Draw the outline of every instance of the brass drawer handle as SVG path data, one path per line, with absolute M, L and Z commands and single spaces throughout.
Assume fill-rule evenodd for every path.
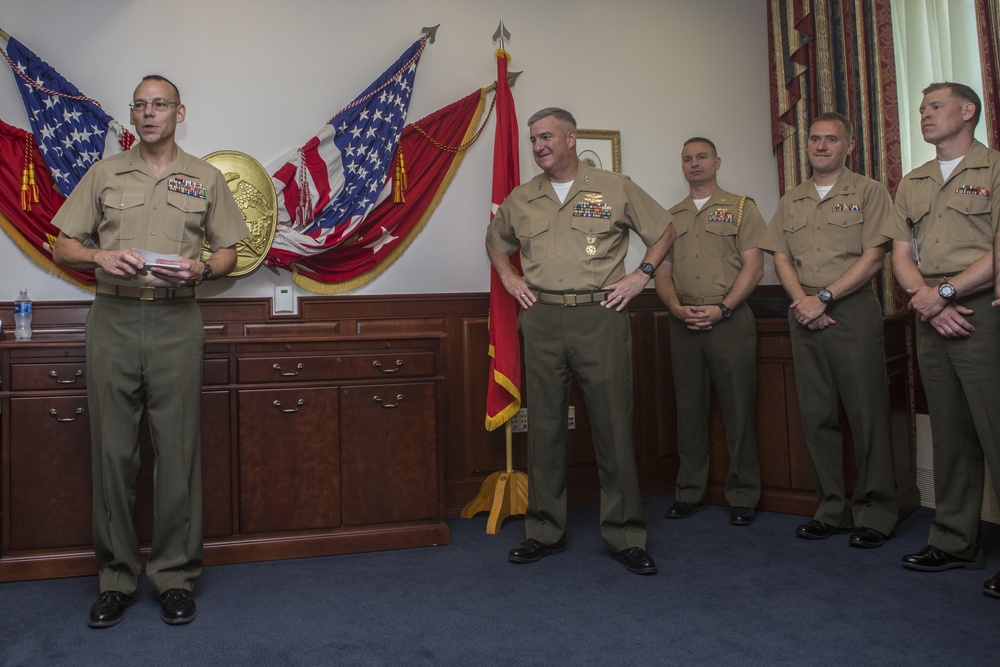
M 380 371 L 384 374 L 390 374 L 398 372 L 402 367 L 404 363 L 403 361 L 398 359 L 395 363 L 395 369 L 383 369 L 380 360 L 375 360 L 372 365 L 375 369 Z
M 83 371 L 81 370 L 77 370 L 73 378 L 68 380 L 59 380 L 57 371 L 53 370 L 48 373 L 49 377 L 53 378 L 56 383 L 61 384 L 71 384 L 76 383 L 79 378 L 82 377 Z
M 82 407 L 78 407 L 75 411 L 75 416 L 70 418 L 58 418 L 58 411 L 54 408 L 50 409 L 49 413 L 56 421 L 61 422 L 74 422 L 84 413 L 84 409 Z
M 396 399 L 396 403 L 392 404 L 388 404 L 381 402 L 384 400 L 378 395 L 373 396 L 373 400 L 376 404 L 380 404 L 382 408 L 387 409 L 392 409 L 397 407 L 400 405 L 404 398 L 403 394 L 397 394 Z
M 274 400 L 273 406 L 283 413 L 296 413 L 305 403 L 304 399 L 298 399 L 297 403 L 297 407 L 293 408 L 285 409 L 282 408 L 281 400 Z
M 293 377 L 298 375 L 304 368 L 304 363 L 299 363 L 296 368 L 296 372 L 292 372 L 286 373 L 281 371 L 281 364 L 275 363 L 272 368 L 282 376 L 285 377 Z

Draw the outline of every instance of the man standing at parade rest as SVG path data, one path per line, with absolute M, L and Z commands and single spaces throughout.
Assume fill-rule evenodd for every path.
M 909 305 L 917 315 L 917 353 L 931 420 L 936 514 L 929 532 L 928 545 L 919 552 L 902 557 L 903 568 L 933 572 L 956 568 L 979 569 L 984 567 L 980 533 L 981 511 L 984 489 L 984 459 L 995 484 L 1000 483 L 1000 411 L 996 408 L 1000 389 L 1000 311 L 990 307 L 994 282 L 994 242 L 1000 217 L 1000 154 L 973 139 L 982 109 L 979 96 L 966 85 L 947 82 L 927 86 L 920 107 L 921 132 L 925 141 L 936 147 L 936 158 L 906 174 L 896 195 L 894 219 L 885 229 L 893 238 L 893 264 L 899 284 L 911 295 Z M 1000 573 L 984 584 L 983 593 L 1000 598 Z
M 160 75 L 145 76 L 134 92 L 130 116 L 140 142 L 129 151 L 97 162 L 86 174 L 52 221 L 61 230 L 52 255 L 57 264 L 78 270 L 96 269 L 97 293 L 87 319 L 86 342 L 93 473 L 93 528 L 101 594 L 90 610 L 88 625 L 101 628 L 121 622 L 136 590 L 141 568 L 139 545 L 132 522 L 139 461 L 139 422 L 146 405 L 154 456 L 154 528 L 145 572 L 160 596 L 163 622 L 176 625 L 191 622 L 197 614 L 192 592 L 203 563 L 201 463 L 201 406 L 204 329 L 194 287 L 200 281 L 229 274 L 238 260 L 235 246 L 249 231 L 222 173 L 207 163 L 184 153 L 175 142 L 176 125 L 184 121 L 186 111 L 176 86 Z M 139 249 L 177 258 L 149 268 Z M 205 237 L 214 253 L 203 263 L 199 258 Z M 89 242 L 96 231 L 98 248 Z
M 575 376 L 583 392 L 592 429 L 601 486 L 601 532 L 608 550 L 634 574 L 655 574 L 656 564 L 646 551 L 646 530 L 638 484 L 633 438 L 632 348 L 627 303 L 644 289 L 675 237 L 666 211 L 627 177 L 593 168 L 578 159 L 576 152 L 576 121 L 568 111 L 546 107 L 528 120 L 533 157 L 544 173 L 517 187 L 499 208 L 487 232 L 486 251 L 505 288 L 522 307 L 521 326 L 525 347 L 526 390 L 529 409 L 528 450 L 529 498 L 525 523 L 527 539 L 508 553 L 510 562 L 531 563 L 565 548 L 567 523 L 566 460 L 570 382 Z M 626 275 L 624 264 L 630 229 L 648 246 L 639 268 Z M 518 275 L 508 257 L 520 251 L 524 276 Z
M 796 384 L 804 435 L 811 459 L 819 504 L 812 520 L 796 528 L 797 536 L 815 541 L 852 528 L 849 545 L 864 548 L 880 547 L 894 528 L 898 515 L 892 459 L 882 310 L 870 282 L 882 268 L 888 240 L 880 231 L 891 214 L 891 200 L 884 186 L 846 168 L 847 155 L 854 149 L 853 127 L 845 116 L 832 112 L 819 115 L 811 123 L 807 152 L 814 176 L 784 195 L 760 247 L 774 253 L 775 272 L 792 301 L 788 314 Z M 839 405 L 842 401 L 852 431 L 858 474 L 852 499 L 847 497 L 843 465 L 843 436 L 839 423 Z
M 690 195 L 670 210 L 677 238 L 655 276 L 656 290 L 673 317 L 669 320 L 671 363 L 677 406 L 677 437 L 679 461 L 675 502 L 665 515 L 669 518 L 688 518 L 704 507 L 709 473 L 709 414 L 711 390 L 714 385 L 725 427 L 731 464 L 725 482 L 725 497 L 730 506 L 730 524 L 747 526 L 753 522 L 761 491 L 760 468 L 754 429 L 756 386 L 756 333 L 754 315 L 744 302 L 763 276 L 763 251 L 756 247 L 767 226 L 752 199 L 734 195 L 717 187 L 717 172 L 723 163 L 712 140 L 696 136 L 684 143 L 681 156 L 683 174 L 689 185 Z

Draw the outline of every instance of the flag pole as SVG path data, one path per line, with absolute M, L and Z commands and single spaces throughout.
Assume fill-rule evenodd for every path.
M 484 481 L 476 497 L 463 508 L 461 514 L 462 518 L 469 518 L 482 511 L 490 511 L 486 530 L 487 534 L 496 534 L 506 517 L 525 513 L 528 499 L 528 483 L 526 473 L 513 470 L 512 445 L 512 425 L 509 417 L 504 423 L 506 469 L 492 474 Z M 508 58 L 505 52 L 505 41 L 511 37 L 501 20 L 499 26 L 493 37 L 494 42 L 500 41 L 498 57 L 498 86 L 501 80 L 500 71 L 505 72 L 508 84 L 512 86 L 520 72 L 507 74 L 504 60 L 502 70 L 499 58 Z M 500 122 L 501 110 L 498 106 L 498 146 L 503 135 L 500 131 Z M 516 179 L 517 170 L 516 166 L 507 173 Z M 495 162 L 494 188 L 498 183 Z M 509 91 L 504 97 L 510 100 Z M 506 137 L 509 141 L 513 136 L 508 134 Z M 499 193 L 494 189 L 494 198 Z M 494 199 L 494 205 L 501 202 Z M 513 115 L 513 105 L 509 111 Z M 519 356 L 517 363 L 519 368 Z

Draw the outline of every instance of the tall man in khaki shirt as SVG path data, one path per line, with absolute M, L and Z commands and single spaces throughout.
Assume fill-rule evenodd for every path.
M 879 231 L 891 212 L 891 200 L 884 186 L 846 168 L 847 156 L 854 148 L 852 124 L 837 112 L 817 115 L 810 127 L 808 154 L 814 177 L 784 195 L 760 247 L 774 253 L 775 271 L 792 301 L 789 313 L 795 377 L 804 434 L 812 462 L 819 505 L 813 520 L 797 527 L 799 537 L 816 540 L 854 528 L 848 543 L 853 547 L 878 548 L 893 529 L 898 516 L 892 460 L 882 311 L 870 282 L 881 269 L 889 239 Z M 843 467 L 843 440 L 837 412 L 842 401 L 853 436 L 858 475 L 852 499 L 847 497 Z
M 911 296 L 909 305 L 917 315 L 917 352 L 931 419 L 936 510 L 925 549 L 902 557 L 903 568 L 934 572 L 955 568 L 980 569 L 984 567 L 980 531 L 980 515 L 984 490 L 984 467 L 988 467 L 995 486 L 1000 483 L 1000 311 L 990 306 L 994 284 L 994 245 L 1000 226 L 1000 153 L 976 141 L 973 135 L 983 107 L 977 94 L 966 85 L 947 82 L 926 87 L 920 109 L 921 129 L 924 140 L 936 147 L 936 158 L 905 175 L 896 195 L 895 215 L 885 229 L 893 239 L 893 265 L 898 280 Z M 1000 598 L 1000 573 L 984 583 L 983 593 Z
M 591 424 L 601 486 L 601 531 L 606 547 L 631 573 L 655 574 L 656 564 L 646 551 L 646 530 L 639 491 L 632 433 L 632 370 L 630 325 L 626 305 L 643 290 L 675 237 L 666 211 L 627 177 L 590 167 L 576 156 L 576 121 L 568 111 L 546 107 L 528 120 L 533 156 L 543 173 L 514 189 L 499 208 L 487 231 L 486 251 L 505 288 L 522 307 L 521 326 L 525 346 L 526 392 L 529 418 L 528 441 L 529 500 L 525 519 L 526 540 L 510 551 L 508 558 L 513 563 L 531 563 L 566 548 L 566 482 L 567 420 L 570 382 L 575 377 L 583 391 Z M 648 246 L 639 269 L 626 274 L 623 263 L 631 230 Z M 524 277 L 513 270 L 509 256 L 520 251 Z
M 197 613 L 192 593 L 203 564 L 201 461 L 201 400 L 204 329 L 193 286 L 206 279 L 226 275 L 237 265 L 236 245 L 249 231 L 222 174 L 215 167 L 184 152 L 175 142 L 176 125 L 184 121 L 186 111 L 175 85 L 160 75 L 145 76 L 134 92 L 130 116 L 140 142 L 129 151 L 97 162 L 86 174 L 52 221 L 60 231 L 52 257 L 57 264 L 79 270 L 96 269 L 97 293 L 86 324 L 87 384 L 92 442 L 94 540 L 101 594 L 90 610 L 87 624 L 98 629 L 121 622 L 136 590 L 141 569 L 140 552 L 132 517 L 139 460 L 139 423 L 146 407 L 154 456 L 154 528 L 146 568 L 147 578 L 160 595 L 163 621 L 173 625 L 191 622 Z M 171 267 L 147 268 L 139 249 L 177 256 Z M 202 243 L 207 238 L 213 253 L 205 262 L 200 259 Z M 96 231 L 98 248 L 89 243 Z
M 673 316 L 669 321 L 671 360 L 677 407 L 677 443 L 680 462 L 676 486 L 676 501 L 666 514 L 670 518 L 688 518 L 704 506 L 709 474 L 709 413 L 711 390 L 714 385 L 726 431 L 730 462 L 725 484 L 725 497 L 730 506 L 730 524 L 747 525 L 753 523 L 761 489 L 760 468 L 754 426 L 756 387 L 756 335 L 754 315 L 744 302 L 763 276 L 763 251 L 756 247 L 767 226 L 752 199 L 724 191 L 717 185 L 717 173 L 722 163 L 713 141 L 697 136 L 686 141 L 681 152 L 682 171 L 690 187 L 690 195 L 669 210 L 677 238 L 655 276 L 656 291 Z

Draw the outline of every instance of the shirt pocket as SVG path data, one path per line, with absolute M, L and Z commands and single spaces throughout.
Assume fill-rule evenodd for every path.
M 534 262 L 539 261 L 546 257 L 550 222 L 545 216 L 533 217 L 526 224 L 514 230 L 521 245 L 521 251 L 525 258 Z
M 809 247 L 808 231 L 806 227 L 808 223 L 808 218 L 804 217 L 799 217 L 795 218 L 787 218 L 782 221 L 782 228 L 787 246 L 792 258 L 801 259 L 803 255 L 807 254 Z
M 139 237 L 144 227 L 144 217 L 145 192 L 140 190 L 117 190 L 105 193 L 102 203 L 103 211 L 103 223 L 106 227 L 106 233 L 116 240 L 130 240 Z
M 573 216 L 572 221 L 572 245 L 574 254 L 580 257 L 603 257 L 608 253 L 613 240 L 611 236 L 612 224 L 611 220 L 599 218 L 579 217 Z
M 864 216 L 862 210 L 856 211 L 846 211 L 834 212 L 830 214 L 827 222 L 831 228 L 831 238 L 833 249 L 841 253 L 860 255 L 863 249 L 863 228 Z
M 958 213 L 958 224 L 948 224 L 949 232 L 952 239 L 961 242 L 988 243 L 992 241 L 994 232 L 991 219 L 991 198 L 986 196 L 955 194 L 947 200 L 947 207 Z
M 184 243 L 197 242 L 202 238 L 202 232 L 207 206 L 207 200 L 176 192 L 167 192 L 167 208 L 163 232 L 168 239 Z
M 709 256 L 716 257 L 730 257 L 736 253 L 737 233 L 736 222 L 719 222 L 711 222 L 706 225 L 705 246 L 705 251 Z

